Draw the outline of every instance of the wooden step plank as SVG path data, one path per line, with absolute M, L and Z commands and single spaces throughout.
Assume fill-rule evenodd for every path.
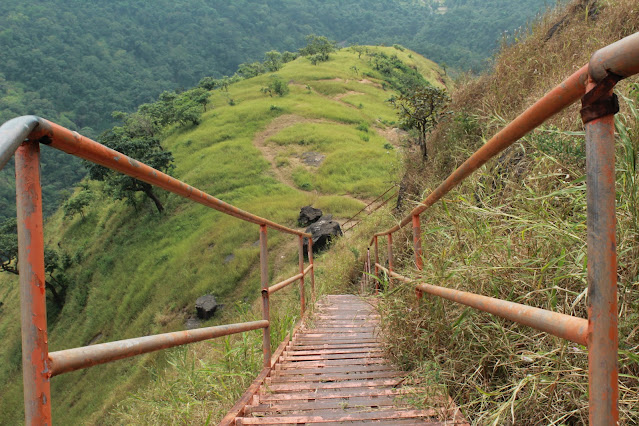
M 310 402 L 290 401 L 267 404 L 252 405 L 245 407 L 245 413 L 262 413 L 292 411 L 309 411 L 317 409 L 340 409 L 350 407 L 371 407 L 375 408 L 393 406 L 399 403 L 392 397 L 363 398 L 353 397 L 355 398 L 335 399 Z
M 314 355 L 337 354 L 348 354 L 365 353 L 369 353 L 373 352 L 376 353 L 383 352 L 383 349 L 378 347 L 362 347 L 360 348 L 329 349 L 320 349 L 312 350 L 296 349 L 288 350 L 284 352 L 284 356 L 295 356 Z
M 341 349 L 353 349 L 366 347 L 369 348 L 384 348 L 384 345 L 377 343 L 370 342 L 366 343 L 349 342 L 349 343 L 344 342 L 339 344 L 327 344 L 315 345 L 297 344 L 293 344 L 289 346 L 289 350 L 318 350 Z
M 387 360 L 383 358 L 361 358 L 359 359 L 345 359 L 317 361 L 301 361 L 293 362 L 283 361 L 277 365 L 282 369 L 305 368 L 315 368 L 337 366 L 360 365 L 383 364 L 387 364 Z
M 360 380 L 386 378 L 395 378 L 404 376 L 404 373 L 393 371 L 378 371 L 376 372 L 354 372 L 343 374 L 332 374 L 328 373 L 316 374 L 310 374 L 295 376 L 271 377 L 266 383 L 277 384 L 300 382 L 336 382 L 348 380 Z
M 283 359 L 283 361 L 293 362 L 306 361 L 313 361 L 336 360 L 358 359 L 379 358 L 384 358 L 383 353 L 384 352 L 378 351 L 377 352 L 361 353 L 334 354 L 312 355 L 302 355 L 298 356 L 287 354 Z
M 256 424 L 296 424 L 336 422 L 369 420 L 370 421 L 379 420 L 402 419 L 421 419 L 432 420 L 437 414 L 435 410 L 399 410 L 397 411 L 383 411 L 345 414 L 339 413 L 319 415 L 297 416 L 256 417 L 252 418 L 246 417 L 239 419 L 237 424 L 245 425 Z
M 318 374 L 334 374 L 368 372 L 395 371 L 395 368 L 387 364 L 373 364 L 369 365 L 353 365 L 333 367 L 312 368 L 298 369 L 274 370 L 272 373 L 272 377 L 289 377 L 302 376 Z
M 363 397 L 386 396 L 394 396 L 403 394 L 402 389 L 386 388 L 354 388 L 348 389 L 326 391 L 308 392 L 284 393 L 280 394 L 268 393 L 259 394 L 259 401 L 262 402 L 296 400 L 303 400 L 310 401 L 340 398 Z
M 336 382 L 326 382 L 328 383 L 318 382 L 302 383 L 294 382 L 296 383 L 273 384 L 264 386 L 264 391 L 273 393 L 292 392 L 311 390 L 334 389 L 361 388 L 369 388 L 395 386 L 401 383 L 402 380 L 398 378 L 391 378 L 389 379 L 363 380 L 347 380 Z

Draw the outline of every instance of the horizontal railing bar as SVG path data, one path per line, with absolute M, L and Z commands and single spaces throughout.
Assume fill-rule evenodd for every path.
M 257 321 L 188 330 L 141 337 L 94 345 L 70 349 L 49 353 L 49 359 L 50 375 L 53 376 L 97 365 L 146 353 L 177 346 L 229 335 L 269 327 L 269 320 Z
M 560 313 L 494 298 L 463 291 L 427 284 L 417 284 L 416 288 L 420 291 L 462 304 L 546 332 L 555 336 L 569 340 L 587 347 L 588 320 Z M 394 278 L 409 283 L 416 282 L 395 272 L 390 272 L 379 264 L 378 267 Z
M 396 225 L 386 231 L 375 234 L 375 236 L 381 236 L 395 232 L 412 221 L 412 216 L 420 214 L 440 199 L 467 177 L 493 157 L 508 147 L 551 117 L 575 102 L 584 95 L 588 74 L 588 64 L 578 70 L 563 82 L 549 92 L 511 122 L 474 153 L 425 199 Z
M 206 206 L 246 221 L 260 225 L 264 225 L 282 232 L 301 236 L 310 237 L 309 234 L 289 228 L 239 209 L 187 184 L 118 152 L 56 124 L 42 118 L 31 116 L 11 120 L 0 127 L 0 149 L 10 150 L 15 144 L 19 145 L 24 139 L 23 132 L 15 132 L 16 124 L 24 123 L 33 124 L 33 120 L 37 120 L 37 126 L 26 136 L 30 139 L 36 140 L 67 153 L 120 172 Z M 0 151 L 2 158 L 7 155 L 4 151 Z
M 308 274 L 309 273 L 312 268 L 313 270 L 313 264 L 311 264 L 307 266 L 304 270 L 303 274 L 304 276 Z
M 274 293 L 291 284 L 302 278 L 305 274 L 300 273 L 287 279 L 268 288 L 268 293 L 270 294 Z

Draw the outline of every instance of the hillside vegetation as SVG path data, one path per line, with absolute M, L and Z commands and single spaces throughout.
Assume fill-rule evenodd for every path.
M 494 159 L 422 215 L 424 254 L 424 270 L 419 275 L 414 268 L 410 227 L 395 237 L 395 252 L 400 274 L 418 277 L 426 283 L 464 290 L 587 318 L 585 147 L 579 105 L 574 105 Z M 400 365 L 412 369 L 415 382 L 443 386 L 474 424 L 532 424 L 575 425 L 588 423 L 588 368 L 586 348 L 470 308 L 426 295 L 417 308 L 413 289 L 399 284 L 396 291 L 385 296 L 381 305 L 392 352 Z M 483 143 L 528 106 L 583 65 L 596 50 L 639 30 L 639 3 L 635 0 L 573 0 L 567 9 L 548 14 L 530 30 L 516 35 L 521 41 L 499 52 L 493 72 L 464 82 L 454 92 L 446 117 L 429 137 L 430 161 L 422 162 L 419 152 L 409 156 L 403 182 L 412 195 L 407 210 L 421 200 Z M 617 117 L 617 250 L 618 256 L 620 405 L 622 424 L 639 424 L 639 260 L 639 187 L 638 78 L 634 77 L 617 85 L 623 109 Z
M 525 24 L 547 5 L 548 0 L 447 0 L 444 14 L 438 12 L 442 0 L 414 1 L 348 0 L 337 3 L 318 0 L 270 0 L 257 3 L 245 1 L 158 0 L 153 2 L 45 0 L 28 4 L 18 0 L 5 0 L 0 3 L 0 44 L 7 47 L 0 52 L 0 123 L 24 114 L 35 114 L 94 138 L 118 122 L 111 112 L 119 111 L 131 112 L 141 104 L 152 101 L 164 91 L 182 91 L 207 77 L 233 76 L 241 64 L 251 65 L 264 59 L 266 52 L 273 50 L 297 52 L 309 33 L 321 34 L 344 44 L 402 44 L 439 62 L 446 62 L 451 69 L 481 70 L 499 42 L 502 33 Z M 84 176 L 80 162 L 66 156 L 49 153 L 43 168 L 45 215 L 52 214 L 68 196 L 70 188 Z M 0 172 L 0 219 L 15 217 L 15 194 L 12 167 Z
M 400 46 L 396 47 L 367 47 L 362 55 L 348 48 L 330 54 L 330 60 L 313 66 L 307 57 L 300 57 L 274 73 L 267 73 L 212 91 L 199 125 L 173 125 L 166 129 L 162 144 L 175 156 L 174 176 L 223 200 L 267 218 L 295 228 L 300 207 L 311 204 L 343 220 L 398 180 L 400 165 L 394 109 L 387 101 L 401 81 L 422 78 L 441 88 L 449 79 L 434 63 Z M 112 201 L 101 182 L 85 181 L 72 197 L 88 191 L 94 195 L 83 213 L 70 217 L 59 211 L 47 220 L 44 240 L 70 260 L 65 271 L 69 284 L 63 309 L 50 318 L 49 341 L 51 351 L 185 328 L 184 321 L 194 313 L 194 299 L 209 292 L 225 305 L 220 316 L 202 323 L 206 326 L 260 317 L 251 307 L 259 295 L 258 227 L 166 194 L 161 195 L 165 213 L 157 214 L 151 202 L 132 196 L 128 200 Z M 255 358 L 257 333 L 225 341 L 242 343 L 232 349 L 205 343 L 156 355 L 147 355 L 52 378 L 52 403 L 55 423 L 66 424 L 123 422 L 182 423 L 213 421 L 236 397 L 225 380 L 240 380 L 236 393 L 253 378 L 260 364 Z M 0 424 L 19 424 L 22 420 L 22 400 L 18 289 L 17 280 L 3 274 L 0 278 Z M 169 380 L 161 372 L 167 366 L 180 364 L 199 378 L 203 370 L 223 368 L 208 379 L 221 381 L 187 394 L 195 400 L 178 409 L 172 404 L 183 398 L 168 390 L 149 404 L 158 408 L 146 418 L 131 420 L 129 413 L 130 400 L 112 413 L 113 407 L 130 393 L 143 388 L 132 400 L 147 399 L 144 387 L 149 380 Z M 269 231 L 271 279 L 290 276 L 297 266 L 297 243 L 295 238 Z M 340 270 L 317 272 L 318 285 L 329 287 L 349 274 L 333 275 L 352 268 L 359 249 L 342 246 Z M 297 309 L 288 308 L 285 297 L 272 329 L 274 346 L 295 319 Z M 203 367 L 197 357 L 206 357 L 216 363 Z M 200 406 L 197 416 L 190 410 Z

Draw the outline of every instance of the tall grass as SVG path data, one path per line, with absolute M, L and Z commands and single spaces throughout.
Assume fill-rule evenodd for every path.
M 586 318 L 587 290 L 585 153 L 582 128 L 576 107 L 572 107 L 494 159 L 422 215 L 424 252 L 424 270 L 418 274 L 413 267 L 411 229 L 405 229 L 395 237 L 396 268 L 404 275 L 413 276 L 428 283 L 463 290 Z M 397 289 L 381 298 L 380 308 L 391 351 L 397 362 L 429 380 L 434 373 L 473 424 L 518 424 L 573 425 L 588 423 L 588 365 L 586 348 L 470 308 L 427 295 L 417 304 L 412 286 L 395 283 Z M 637 30 L 637 0 L 596 2 L 596 14 L 584 9 L 585 2 L 575 1 L 566 10 L 553 12 L 529 30 L 524 42 L 505 48 L 497 58 L 493 73 L 460 84 L 447 117 L 430 136 L 432 160 L 425 164 L 409 155 L 404 183 L 410 192 L 409 203 L 421 200 L 478 147 L 528 105 L 566 77 L 596 49 Z M 622 111 L 617 117 L 617 245 L 618 259 L 620 410 L 623 424 L 639 424 L 639 248 L 637 216 L 639 141 L 635 86 L 626 82 L 617 87 L 623 96 Z M 549 31 L 561 19 L 565 23 L 554 32 Z

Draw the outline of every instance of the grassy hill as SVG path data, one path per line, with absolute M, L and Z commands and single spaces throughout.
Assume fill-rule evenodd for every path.
M 368 56 L 345 49 L 332 54 L 330 61 L 314 66 L 305 58 L 298 58 L 278 71 L 238 82 L 225 90 L 214 91 L 199 126 L 169 128 L 162 144 L 176 156 L 175 177 L 241 208 L 295 228 L 299 208 L 310 203 L 339 218 L 347 218 L 398 179 L 400 159 L 394 112 L 387 99 L 394 93 L 387 78 L 374 67 Z M 211 292 L 225 305 L 221 316 L 202 325 L 232 322 L 255 315 L 251 308 L 259 293 L 258 228 L 171 195 L 161 195 L 166 209 L 163 214 L 156 214 L 152 205 L 142 202 L 135 207 L 122 201 L 111 201 L 98 181 L 86 184 L 97 195 L 82 217 L 67 218 L 59 211 L 48 219 L 44 240 L 67 254 L 73 263 L 68 272 L 71 283 L 64 308 L 49 326 L 49 342 L 51 351 L 185 328 L 184 321 L 194 313 L 195 298 Z M 124 421 L 106 415 L 118 401 L 156 377 L 166 363 L 184 362 L 211 349 L 210 343 L 201 343 L 192 350 L 178 350 L 160 355 L 148 355 L 55 377 L 52 381 L 52 403 L 55 423 L 68 424 Z M 16 424 L 22 422 L 19 313 L 17 280 L 5 275 L 0 276 L 0 390 L 0 424 Z M 270 231 L 271 274 L 275 277 L 289 276 L 297 263 L 296 240 Z M 411 51 L 389 47 L 369 47 L 368 51 L 396 55 L 411 69 L 419 70 L 431 84 L 441 86 L 449 81 L 443 72 L 433 63 Z M 276 341 L 296 317 L 283 306 L 282 319 L 273 329 Z M 276 79 L 288 85 L 289 92 L 283 96 L 270 96 L 262 91 Z M 252 354 L 248 344 L 239 347 Z M 246 369 L 254 368 L 248 356 Z

